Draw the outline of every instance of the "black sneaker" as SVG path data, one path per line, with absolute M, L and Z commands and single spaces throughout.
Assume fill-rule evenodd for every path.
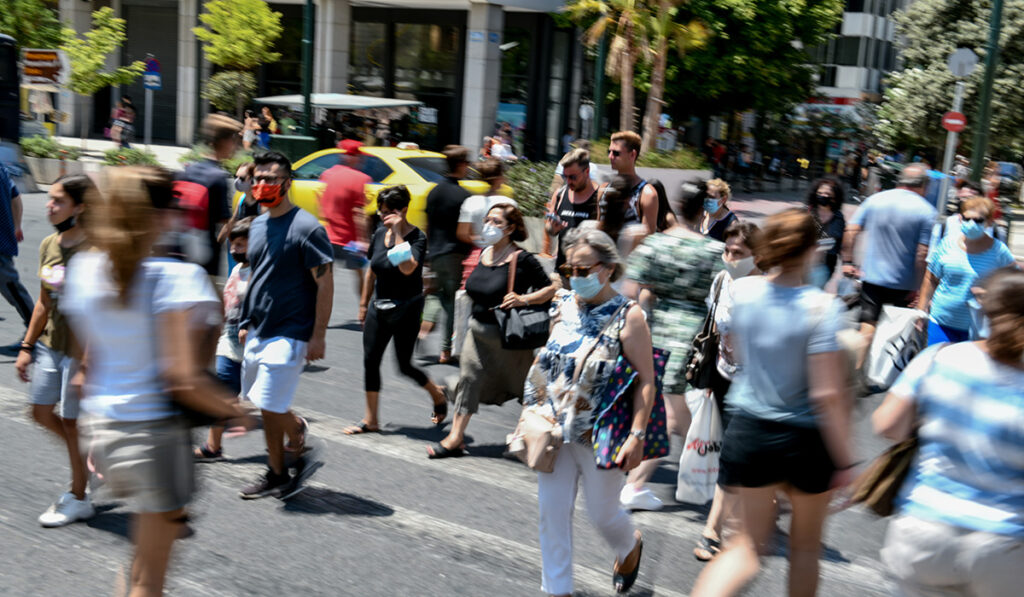
M 283 489 L 279 498 L 285 500 L 290 498 L 302 492 L 306 487 L 305 483 L 319 468 L 323 466 L 323 462 L 315 459 L 313 452 L 307 452 L 297 459 L 294 464 L 295 472 L 287 486 Z
M 287 472 L 283 474 L 279 475 L 268 469 L 263 475 L 252 484 L 242 489 L 239 494 L 242 499 L 257 499 L 267 497 L 280 497 L 284 489 L 291 485 L 291 479 Z

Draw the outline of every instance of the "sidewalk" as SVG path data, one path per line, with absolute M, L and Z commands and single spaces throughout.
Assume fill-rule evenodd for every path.
M 140 142 L 135 142 L 131 146 L 136 149 L 145 149 L 155 154 L 159 163 L 166 168 L 173 170 L 178 170 L 182 168 L 179 158 L 188 152 L 190 148 L 171 145 L 162 145 L 152 144 L 148 146 Z M 86 139 L 82 161 L 91 162 L 102 162 L 104 152 L 117 148 L 117 144 L 112 141 L 104 139 Z M 77 137 L 65 137 L 59 136 L 54 138 L 60 143 L 76 148 L 82 147 L 81 139 Z

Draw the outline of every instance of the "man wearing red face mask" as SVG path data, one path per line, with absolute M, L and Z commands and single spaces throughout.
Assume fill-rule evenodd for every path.
M 301 491 L 303 482 L 321 465 L 304 453 L 307 422 L 291 412 L 290 408 L 304 363 L 323 359 L 325 350 L 325 335 L 333 303 L 332 248 L 325 230 L 314 216 L 292 204 L 287 196 L 291 183 L 291 162 L 278 152 L 266 152 L 255 157 L 252 195 L 266 209 L 250 226 L 248 256 L 251 269 L 249 289 L 242 306 L 239 337 L 244 350 L 242 369 L 242 394 L 261 409 L 268 452 L 268 471 L 255 482 L 241 491 L 241 498 L 252 499 L 270 496 L 285 499 Z M 288 451 L 294 473 L 290 474 L 285 458 Z

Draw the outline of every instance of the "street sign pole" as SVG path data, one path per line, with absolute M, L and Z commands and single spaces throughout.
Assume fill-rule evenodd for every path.
M 151 142 L 152 122 L 153 90 L 149 88 L 145 88 L 145 105 L 144 128 L 144 142 L 148 151 Z
M 958 139 L 958 133 L 951 130 L 947 134 L 944 156 L 942 166 L 943 177 L 941 181 L 940 193 L 938 203 L 938 211 L 939 217 L 944 217 L 947 203 L 949 187 L 949 174 L 953 167 L 953 163 Z M 963 101 L 964 83 L 961 79 L 956 82 L 952 110 L 954 112 L 961 112 Z
M 996 68 L 998 64 L 1000 49 L 999 42 L 1003 0 L 993 0 L 991 10 L 989 36 L 986 50 L 985 69 L 984 78 L 980 93 L 977 122 L 975 131 L 971 165 L 971 179 L 976 182 L 980 182 L 985 164 L 985 156 L 988 148 L 989 130 L 991 122 L 991 98 Z

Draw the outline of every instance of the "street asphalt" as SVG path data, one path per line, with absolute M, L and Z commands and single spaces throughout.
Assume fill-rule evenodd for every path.
M 176 543 L 166 594 L 183 596 L 364 595 L 509 597 L 541 594 L 535 475 L 519 463 L 503 459 L 504 439 L 517 420 L 518 406 L 484 407 L 470 424 L 470 457 L 440 461 L 427 460 L 425 446 L 446 433 L 429 423 L 430 402 L 426 393 L 399 375 L 390 350 L 385 358 L 381 413 L 384 433 L 353 437 L 342 434 L 343 426 L 358 421 L 363 412 L 361 331 L 355 320 L 357 303 L 350 274 L 339 270 L 326 359 L 306 368 L 294 406 L 308 421 L 327 462 L 304 493 L 285 503 L 274 499 L 240 501 L 237 491 L 265 466 L 262 439 L 258 432 L 226 441 L 227 462 L 197 465 L 201 484 L 192 509 L 195 536 Z M 129 512 L 100 489 L 93 497 L 99 512 L 92 520 L 58 529 L 42 529 L 35 519 L 66 488 L 67 468 L 64 449 L 31 422 L 27 414 L 27 386 L 17 380 L 10 351 L 0 358 L 0 438 L 9 464 L 0 470 L 0 595 L 110 595 L 125 575 L 131 559 Z M 633 515 L 645 538 L 644 560 L 634 595 L 686 595 L 703 566 L 692 555 L 707 509 L 673 502 L 679 447 L 678 439 L 651 486 L 666 503 L 664 511 Z M 889 588 L 878 554 L 887 522 L 856 508 L 831 517 L 823 544 L 820 596 L 871 596 L 888 594 Z M 586 519 L 584 505 L 579 503 L 574 534 L 577 596 L 612 595 L 610 553 Z M 44 217 L 45 194 L 25 196 L 24 241 L 16 263 L 28 290 L 37 295 L 37 244 L 53 230 Z M 785 535 L 789 517 L 783 515 L 775 553 L 764 558 L 762 572 L 746 594 L 762 596 L 786 594 Z M 856 446 L 861 459 L 871 458 L 885 445 L 870 433 L 868 418 L 878 396 L 861 400 L 856 415 Z M 0 303 L 0 345 L 18 342 L 24 330 L 13 308 Z M 753 214 L 774 210 L 780 203 L 768 197 L 743 204 Z M 458 372 L 451 366 L 429 365 L 429 374 L 438 381 Z M 436 356 L 436 333 L 418 352 Z

